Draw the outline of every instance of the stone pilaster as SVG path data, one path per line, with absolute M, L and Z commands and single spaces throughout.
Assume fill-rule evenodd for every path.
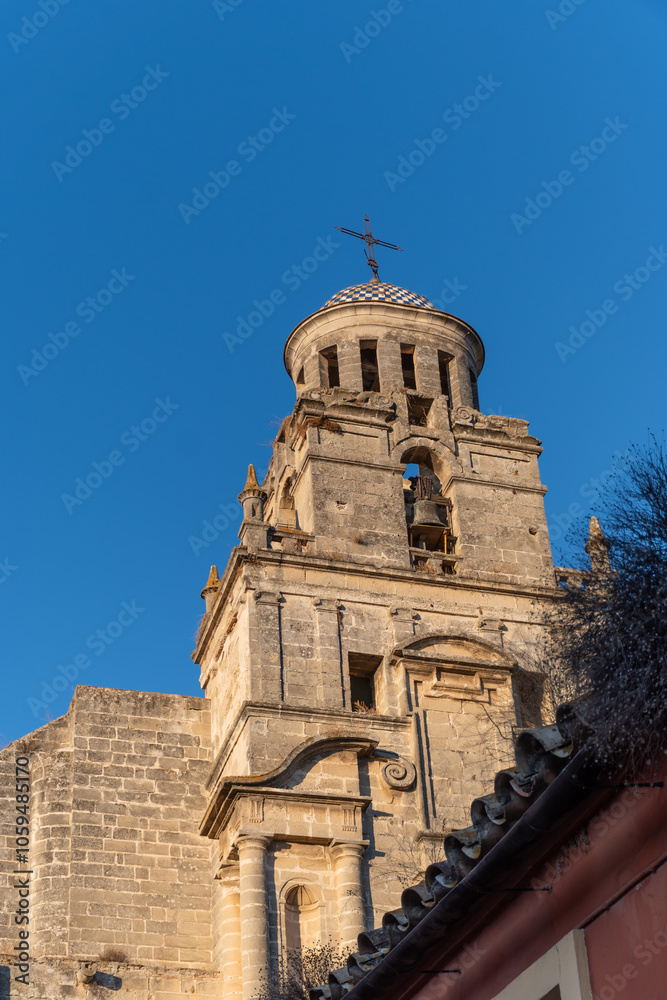
M 269 968 L 267 905 L 265 866 L 266 852 L 271 839 L 267 836 L 245 836 L 240 837 L 237 843 L 239 862 L 240 908 L 243 1000 L 255 1000 L 256 995 L 268 980 Z
M 317 598 L 313 602 L 316 614 L 319 670 L 319 681 L 322 692 L 322 703 L 329 708 L 350 708 L 349 699 L 349 691 L 346 686 L 342 668 L 339 626 L 340 605 L 336 599 L 326 598 Z
M 368 842 L 340 842 L 331 844 L 330 850 L 333 863 L 338 907 L 338 924 L 341 948 L 349 947 L 356 951 L 358 935 L 365 931 L 364 907 L 361 874 L 361 860 Z
M 218 875 L 223 895 L 222 918 L 222 966 L 224 989 L 223 996 L 225 1000 L 240 1000 L 243 996 L 241 928 L 239 865 L 230 865 L 223 868 Z
M 253 667 L 250 678 L 251 694 L 252 700 L 267 702 L 282 702 L 284 695 L 284 685 L 282 667 L 280 608 L 281 595 L 277 592 L 255 590 L 250 605 L 250 654 Z

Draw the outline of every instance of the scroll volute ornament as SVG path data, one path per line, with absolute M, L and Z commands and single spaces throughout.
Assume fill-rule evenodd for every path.
M 416 781 L 416 769 L 413 763 L 406 758 L 400 757 L 389 761 L 382 766 L 381 775 L 384 782 L 390 789 L 401 791 L 407 791 L 413 788 Z

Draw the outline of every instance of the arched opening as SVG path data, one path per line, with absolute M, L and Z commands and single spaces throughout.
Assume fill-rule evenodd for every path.
M 443 493 L 441 481 L 434 469 L 434 457 L 426 446 L 417 446 L 407 451 L 403 456 L 406 466 L 404 482 L 404 496 L 410 549 L 441 553 L 447 556 L 455 555 L 457 539 L 453 536 L 452 523 L 452 503 Z M 432 572 L 432 564 L 415 552 L 412 556 L 413 566 Z M 453 572 L 453 565 L 443 563 L 442 572 Z
M 433 483 L 433 492 L 437 494 L 442 494 L 442 487 L 440 479 L 436 473 L 434 466 L 434 457 L 427 447 L 419 446 L 410 449 L 402 456 L 402 460 L 406 463 L 406 471 L 404 475 L 407 478 L 414 478 L 415 476 L 432 478 Z
M 291 476 L 284 484 L 280 492 L 278 512 L 278 526 L 282 528 L 298 528 L 297 514 L 294 499 L 291 493 Z
M 305 948 L 313 948 L 319 943 L 321 934 L 320 919 L 320 905 L 314 890 L 310 885 L 296 885 L 291 887 L 285 895 L 284 910 L 285 944 L 288 957 Z

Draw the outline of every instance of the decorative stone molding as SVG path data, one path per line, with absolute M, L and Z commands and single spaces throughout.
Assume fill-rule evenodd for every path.
M 381 775 L 384 782 L 390 789 L 401 791 L 407 791 L 414 787 L 417 773 L 414 764 L 406 758 L 398 757 L 397 759 L 389 761 L 381 768 Z
M 340 601 L 337 599 L 316 597 L 318 598 L 313 598 L 312 602 L 314 609 L 318 612 L 328 612 L 337 613 L 342 606 Z
M 369 840 L 361 841 L 332 841 L 329 846 L 330 857 L 335 864 L 343 859 L 360 860 L 369 844 Z
M 467 634 L 424 637 L 394 651 L 390 661 L 392 665 L 402 665 L 412 674 L 421 675 L 424 682 L 424 694 L 428 697 L 480 701 L 488 701 L 488 688 L 496 689 L 510 685 L 512 671 L 516 666 L 516 661 L 504 651 L 499 643 Z M 502 635 L 497 629 L 495 634 Z
M 214 877 L 219 881 L 226 892 L 239 892 L 239 867 L 238 862 L 221 861 Z
M 362 814 L 371 802 L 371 796 L 333 794 L 329 792 L 303 792 L 296 789 L 262 789 L 263 817 L 261 824 L 253 818 L 253 801 L 257 796 L 247 794 L 237 787 L 230 796 L 224 816 L 215 827 L 220 841 L 222 864 L 239 858 L 239 845 L 249 840 L 266 837 L 271 840 L 293 843 L 329 844 L 333 840 L 345 841 L 349 836 L 360 835 Z
M 490 633 L 495 634 L 507 632 L 507 627 L 501 619 L 489 617 L 486 616 L 481 606 L 478 610 L 478 618 L 476 623 L 476 627 L 479 632 Z
M 97 966 L 93 963 L 85 962 L 80 965 L 77 972 L 76 978 L 77 984 L 91 984 L 94 982 L 97 971 Z
M 282 594 L 278 592 L 264 591 L 258 589 L 253 592 L 253 597 L 256 603 L 263 604 L 275 605 L 281 602 L 282 598 Z
M 513 437 L 528 437 L 528 421 L 516 418 L 494 415 L 486 415 L 470 407 L 460 406 L 454 412 L 454 423 L 464 425 L 482 430 L 487 430 L 504 434 Z
M 250 812 L 249 819 L 251 823 L 259 823 L 263 822 L 264 816 L 264 799 L 260 797 L 250 798 L 249 801 Z
M 416 623 L 420 618 L 419 614 L 410 607 L 399 606 L 389 608 L 389 615 L 394 635 L 394 642 L 400 643 L 408 641 L 414 637 L 416 633 Z
M 239 813 L 239 823 L 258 822 L 252 818 L 254 807 L 249 804 L 260 794 L 263 801 L 263 816 L 268 815 L 270 806 L 275 820 L 282 828 L 285 824 L 283 816 L 286 795 L 313 803 L 327 796 L 305 794 L 285 787 L 295 771 L 300 768 L 311 758 L 350 750 L 358 756 L 371 757 L 379 741 L 351 733 L 337 733 L 330 736 L 309 738 L 295 748 L 285 759 L 280 766 L 265 774 L 252 776 L 220 776 L 211 791 L 208 808 L 200 825 L 200 833 L 216 839 L 222 829 L 230 828 L 232 813 Z M 367 801 L 363 796 L 349 800 L 366 808 Z M 338 801 L 336 797 L 332 797 L 332 801 Z

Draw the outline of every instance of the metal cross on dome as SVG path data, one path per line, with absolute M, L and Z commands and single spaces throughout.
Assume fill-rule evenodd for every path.
M 371 231 L 369 216 L 365 215 L 364 220 L 365 231 L 361 233 L 337 226 L 335 228 L 339 231 L 363 240 L 367 244 L 364 250 L 368 265 L 372 268 L 373 274 L 372 281 L 379 282 L 378 271 L 378 264 L 375 258 L 374 251 L 374 246 L 378 245 L 397 250 L 403 252 L 403 248 L 375 238 Z

